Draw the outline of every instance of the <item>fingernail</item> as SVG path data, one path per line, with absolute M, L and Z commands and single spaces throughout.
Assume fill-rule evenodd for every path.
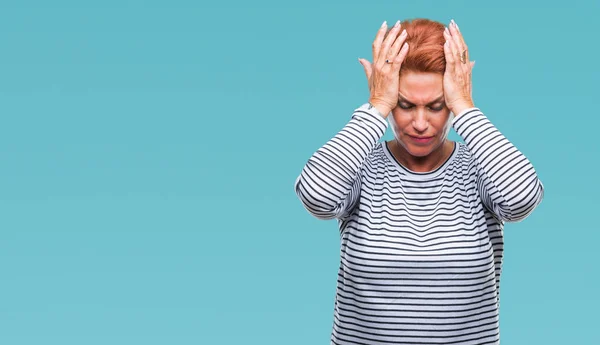
M 401 34 L 403 36 L 407 35 L 407 33 L 405 29 L 404 29 Z
M 452 22 L 456 30 L 459 31 L 459 28 L 457 24 L 453 19 Z
M 381 26 L 382 28 L 386 26 L 387 22 L 388 21 L 384 21 Z
M 451 24 L 454 25 L 455 25 L 455 23 L 453 19 L 451 19 Z
M 445 26 L 444 32 L 449 35 L 450 33 L 447 26 L 446 28 Z
M 398 27 L 400 23 L 399 19 L 395 24 L 394 27 Z

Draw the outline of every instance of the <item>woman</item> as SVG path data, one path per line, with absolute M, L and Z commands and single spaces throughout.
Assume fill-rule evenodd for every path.
M 295 191 L 307 211 L 319 219 L 338 219 L 341 238 L 341 251 L 331 344 L 499 344 L 499 287 L 503 249 L 503 226 L 505 222 L 517 222 L 527 217 L 543 199 L 544 188 L 529 160 L 501 134 L 471 99 L 471 64 L 466 44 L 454 20 L 447 26 L 424 18 L 395 24 L 388 32 L 385 21 L 373 41 L 373 63 L 361 59 L 369 83 L 370 100 L 356 110 L 345 127 L 312 155 L 295 182 Z M 386 117 L 391 125 L 395 139 L 379 143 L 387 128 Z M 447 136 L 451 125 L 466 143 L 450 141 Z

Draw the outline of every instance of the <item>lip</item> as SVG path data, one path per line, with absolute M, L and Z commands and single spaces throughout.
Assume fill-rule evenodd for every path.
M 420 144 L 426 144 L 430 143 L 433 139 L 435 137 L 418 137 L 410 136 L 409 134 L 409 136 L 411 139 L 413 141 Z

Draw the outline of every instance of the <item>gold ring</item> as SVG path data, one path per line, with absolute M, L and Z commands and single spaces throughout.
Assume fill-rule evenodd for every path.
M 466 54 L 467 50 L 466 49 L 464 50 L 463 51 L 461 55 L 460 58 L 461 63 L 465 64 L 466 62 Z

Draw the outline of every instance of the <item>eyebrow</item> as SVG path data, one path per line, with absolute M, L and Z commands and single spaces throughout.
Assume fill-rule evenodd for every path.
M 441 96 L 437 98 L 431 102 L 426 105 L 429 105 L 440 102 L 444 101 L 444 95 L 441 95 Z M 405 102 L 409 104 L 413 105 L 415 104 L 409 101 L 401 95 L 400 94 L 398 95 L 399 101 Z

